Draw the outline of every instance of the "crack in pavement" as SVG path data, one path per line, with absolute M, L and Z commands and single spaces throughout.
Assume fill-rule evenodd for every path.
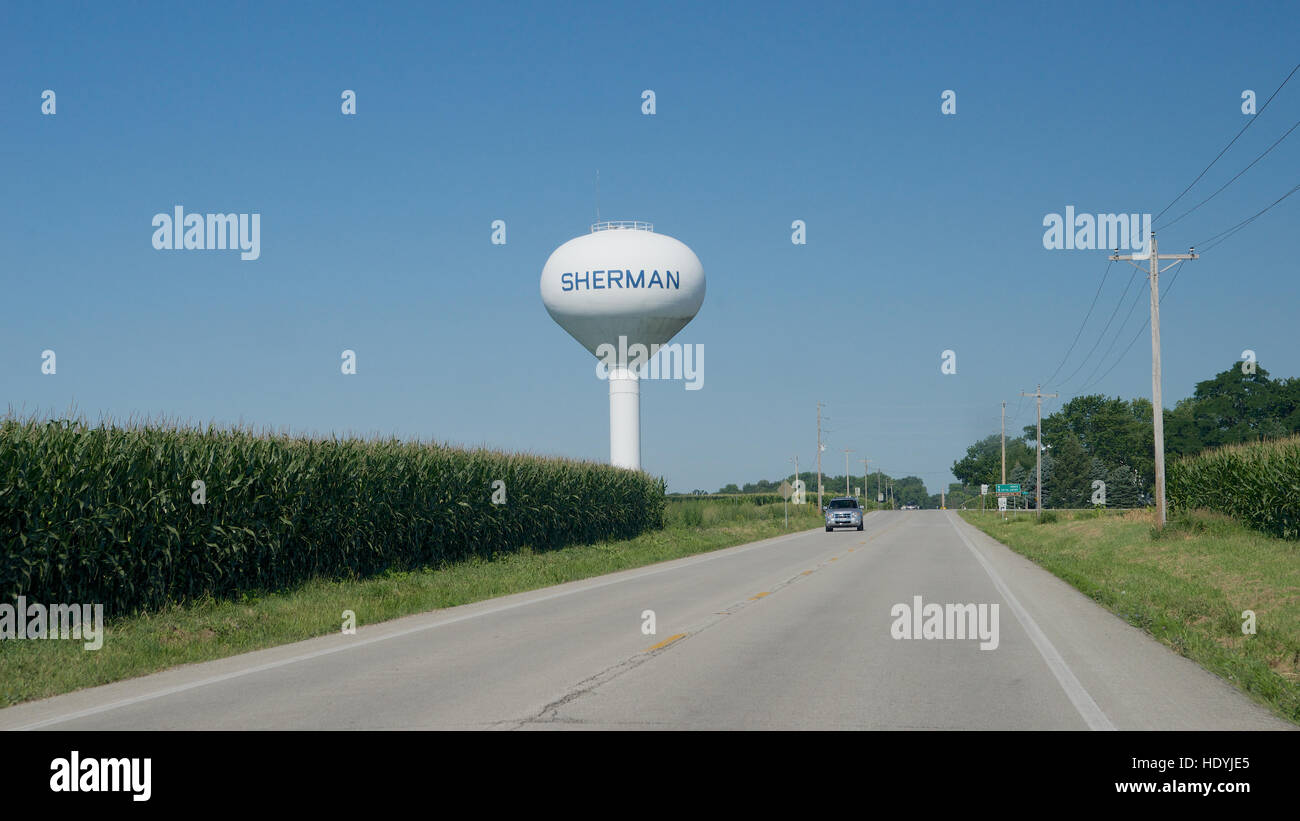
M 841 556 L 837 556 L 818 563 L 812 570 L 802 571 L 768 589 L 766 596 L 739 601 L 720 611 L 715 611 L 714 618 L 707 619 L 696 627 L 682 631 L 684 635 L 679 639 L 656 649 L 641 652 L 580 681 L 571 687 L 559 698 L 547 704 L 538 711 L 522 719 L 504 721 L 500 724 L 514 724 L 510 729 L 520 729 L 531 724 L 585 723 L 581 720 L 559 716 L 559 711 L 567 705 L 667 651 L 706 631 L 721 622 L 728 616 L 735 615 L 745 608 L 770 597 L 770 595 L 827 567 Z M 894 528 L 898 522 L 877 532 L 867 539 L 872 539 Z

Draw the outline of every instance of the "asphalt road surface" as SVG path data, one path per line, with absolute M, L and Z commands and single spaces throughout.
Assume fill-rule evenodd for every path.
M 667 563 L 360 628 L 355 635 L 331 635 L 0 710 L 0 729 L 1099 729 L 1294 729 L 1217 677 L 1174 653 L 947 511 L 872 512 L 863 531 L 807 531 Z M 989 619 L 997 603 L 997 647 L 977 638 L 894 638 L 908 621 L 895 606 L 913 606 L 920 595 L 923 604 L 982 604 Z M 655 635 L 643 634 L 645 610 L 655 613 Z

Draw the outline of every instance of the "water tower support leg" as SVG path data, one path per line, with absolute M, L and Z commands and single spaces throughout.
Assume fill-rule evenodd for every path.
M 634 370 L 624 367 L 612 367 L 609 373 L 610 399 L 610 461 L 613 466 L 640 470 L 639 380 Z

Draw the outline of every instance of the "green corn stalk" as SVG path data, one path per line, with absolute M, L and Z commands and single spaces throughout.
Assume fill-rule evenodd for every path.
M 548 550 L 571 544 L 630 538 L 663 525 L 665 498 L 663 480 L 602 464 L 388 439 L 305 438 L 212 427 L 201 429 L 162 424 L 90 426 L 77 420 L 40 421 L 0 418 L 0 602 L 24 595 L 33 601 L 100 602 L 114 616 L 207 597 L 232 598 L 248 592 L 283 589 L 314 577 L 353 578 L 521 549 Z M 492 481 L 506 482 L 507 505 L 491 505 Z M 191 503 L 192 481 L 206 483 L 206 505 Z
M 1167 484 L 1170 503 L 1176 509 L 1204 508 L 1224 513 L 1258 530 L 1284 539 L 1300 539 L 1300 436 L 1222 447 L 1170 462 Z

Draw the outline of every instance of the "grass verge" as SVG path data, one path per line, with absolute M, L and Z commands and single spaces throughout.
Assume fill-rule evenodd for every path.
M 0 640 L 0 707 L 147 674 L 177 665 L 206 661 L 340 631 L 343 610 L 354 610 L 359 626 L 628 569 L 746 543 L 820 525 L 822 520 L 815 505 L 790 506 L 790 531 L 783 524 L 782 506 L 690 501 L 670 502 L 665 512 L 665 528 L 629 540 L 568 547 L 544 552 L 520 551 L 414 571 L 391 572 L 364 579 L 337 581 L 317 579 L 285 591 L 246 596 L 234 601 L 204 601 L 108 622 L 102 648 L 89 652 L 76 640 Z
M 1134 509 L 1120 514 L 1058 513 L 1056 522 L 1034 525 L 1032 514 L 1004 522 L 997 514 L 961 513 L 968 522 L 1038 564 L 1180 654 L 1201 664 L 1288 720 L 1300 724 L 1300 543 L 1265 536 L 1219 514 L 1199 510 L 1172 517 L 1163 532 L 1154 530 L 1154 513 Z M 1256 632 L 1252 636 L 1242 633 L 1247 609 L 1255 614 Z

